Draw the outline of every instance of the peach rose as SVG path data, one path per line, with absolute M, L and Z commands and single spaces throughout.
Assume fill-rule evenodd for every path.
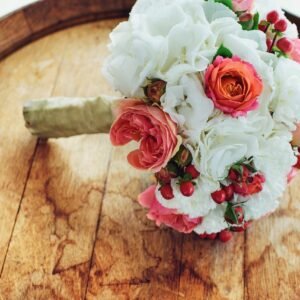
M 293 42 L 293 50 L 290 55 L 291 58 L 299 63 L 300 63 L 300 39 L 295 39 L 291 42 Z
M 263 88 L 262 80 L 260 79 L 253 66 L 237 57 L 229 58 L 225 58 L 218 56 L 213 63 L 208 68 L 205 75 L 205 87 L 207 96 L 213 100 L 215 107 L 227 114 L 230 114 L 235 117 L 244 115 L 249 111 L 256 109 L 258 106 L 258 98 L 262 92 Z
M 250 11 L 252 10 L 254 4 L 254 0 L 234 0 L 232 1 L 233 5 L 233 8 L 235 12 Z
M 149 187 L 146 191 L 139 195 L 138 200 L 140 204 L 144 207 L 149 209 L 147 216 L 150 220 L 155 221 L 157 226 L 163 224 L 176 230 L 183 233 L 191 233 L 195 227 L 199 225 L 203 220 L 201 217 L 195 218 L 191 218 L 186 215 L 178 214 L 177 215 L 176 210 L 163 207 L 158 201 L 155 195 L 156 188 L 154 185 Z
M 167 114 L 162 111 L 158 106 L 152 106 L 145 104 L 142 100 L 136 99 L 126 99 L 118 102 L 115 109 L 117 117 L 110 130 L 110 138 L 113 145 L 117 146 L 121 146 L 133 141 L 140 142 L 139 149 L 129 153 L 128 158 L 129 163 L 136 168 L 146 170 L 150 170 L 157 172 L 162 168 L 166 166 L 168 162 L 173 156 L 177 149 L 178 140 L 177 135 L 177 127 Z

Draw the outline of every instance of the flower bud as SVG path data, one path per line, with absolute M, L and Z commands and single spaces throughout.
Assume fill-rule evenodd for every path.
M 274 11 L 269 12 L 267 16 L 267 21 L 272 24 L 275 24 L 279 19 L 279 13 L 277 11 L 273 10 Z
M 176 155 L 175 154 L 174 161 L 181 167 L 185 167 L 192 163 L 192 156 L 190 152 L 185 146 L 181 145 L 180 149 L 179 150 Z
M 160 99 L 165 92 L 166 88 L 166 82 L 162 80 L 156 80 L 154 81 L 145 87 L 144 91 L 146 96 L 152 101 L 156 103 L 160 103 Z
M 292 52 L 293 48 L 293 44 L 292 44 L 291 40 L 285 37 L 284 37 L 277 41 L 277 46 L 281 51 L 285 53 L 289 53 Z

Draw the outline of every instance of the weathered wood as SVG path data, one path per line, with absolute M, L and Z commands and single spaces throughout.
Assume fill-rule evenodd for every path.
M 79 299 L 84 298 L 91 257 L 106 179 L 111 147 L 107 136 L 99 136 L 95 135 L 74 138 L 66 140 L 62 139 L 39 145 L 28 181 L 22 204 L 8 252 L 0 283 L 0 294 L 9 299 Z M 60 71 L 57 77 L 50 80 L 49 84 L 55 82 L 53 95 L 69 94 L 87 96 L 99 94 L 105 86 L 100 71 L 100 61 L 97 69 L 95 65 L 95 54 L 107 55 L 106 45 L 111 26 L 118 23 L 109 21 L 104 23 L 87 25 L 73 31 L 62 32 L 50 38 L 54 42 L 52 47 L 56 46 L 56 36 L 64 37 L 61 41 L 63 62 L 60 58 Z M 81 56 L 81 64 L 72 63 Z M 67 81 L 69 90 L 64 89 Z M 100 37 L 100 43 L 94 36 Z M 81 47 L 77 47 L 79 39 Z M 88 75 L 81 77 L 84 73 Z
M 280 299 L 293 300 L 300 299 L 300 251 L 299 247 L 300 241 L 300 208 L 299 204 L 300 186 L 300 177 L 298 177 L 291 185 L 286 193 L 279 211 L 265 219 L 257 223 L 251 228 L 247 234 L 245 249 L 245 298 L 250 300 L 261 299 Z
M 100 226 L 97 237 L 89 280 L 87 299 L 119 299 L 118 296 L 124 294 L 125 299 L 161 299 L 173 299 L 177 295 L 179 279 L 179 270 L 182 236 L 170 230 L 156 227 L 153 222 L 147 221 L 144 210 L 137 202 L 137 195 L 151 183 L 149 176 L 128 167 L 125 153 L 129 152 L 127 148 L 114 150 L 112 158 L 103 206 Z
M 50 40 L 46 39 L 25 49 L 20 53 L 15 54 L 0 64 L 0 95 L 1 99 L 0 110 L 0 216 L 0 274 L 1 272 L 11 234 L 29 172 L 32 162 L 36 143 L 36 139 L 30 136 L 24 126 L 24 122 L 22 119 L 22 106 L 23 102 L 32 97 L 39 97 L 51 94 L 62 56 L 61 37 L 55 37 Z
M 30 5 L 1 19 L 0 20 L 0 59 L 4 57 L 19 48 L 39 38 L 48 34 L 67 27 L 93 21 L 118 17 L 123 17 L 127 16 L 135 0 L 63 0 L 43 0 Z

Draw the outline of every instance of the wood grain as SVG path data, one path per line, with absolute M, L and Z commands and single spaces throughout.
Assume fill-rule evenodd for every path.
M 120 17 L 126 17 L 136 0 L 47 0 L 43 0 L 31 4 L 24 8 L 0 19 L 0 59 L 6 56 L 21 47 L 41 37 L 58 30 L 83 23 L 99 20 Z
M 247 234 L 236 235 L 234 240 L 226 245 L 216 242 L 201 241 L 195 234 L 185 236 L 163 227 L 158 229 L 146 217 L 146 211 L 137 204 L 137 195 L 153 181 L 150 175 L 133 170 L 126 162 L 126 154 L 131 147 L 112 149 L 106 135 L 85 136 L 51 141 L 47 144 L 39 143 L 27 133 L 23 126 L 21 115 L 22 102 L 29 98 L 53 95 L 76 96 L 94 96 L 100 93 L 113 94 L 100 72 L 102 62 L 107 54 L 106 46 L 109 32 L 121 20 L 97 22 L 68 29 L 42 39 L 22 49 L 0 63 L 0 136 L 0 164 L 1 168 L 0 179 L 0 263 L 4 266 L 0 279 L 0 300 L 39 299 L 102 299 L 107 300 L 148 299 L 163 300 L 242 299 L 295 300 L 300 298 L 300 251 L 299 247 L 300 233 L 300 177 L 291 185 L 284 198 L 281 209 L 269 218 L 254 224 Z

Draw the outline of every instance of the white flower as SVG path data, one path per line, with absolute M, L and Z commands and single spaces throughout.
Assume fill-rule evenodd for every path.
M 274 211 L 278 207 L 280 199 L 284 192 L 287 186 L 287 177 L 292 167 L 297 162 L 291 146 L 288 141 L 286 141 L 279 137 L 274 137 L 268 140 L 262 140 L 260 144 L 260 149 L 258 155 L 254 158 L 254 162 L 257 169 L 264 174 L 266 181 L 263 186 L 263 191 L 248 198 L 241 200 L 248 200 L 244 205 L 246 221 L 260 218 L 269 213 Z
M 201 134 L 207 123 L 207 121 L 214 109 L 213 102 L 208 98 L 206 96 L 199 78 L 195 75 L 188 76 L 186 75 L 181 78 L 179 85 L 174 86 L 167 84 L 166 93 L 162 99 L 162 105 L 165 111 L 170 114 L 173 120 L 179 124 L 183 130 L 183 134 L 190 138 L 191 143 L 197 143 Z
M 281 58 L 275 70 L 275 74 L 276 88 L 274 98 L 271 104 L 271 109 L 274 113 L 274 120 L 278 122 L 282 123 L 287 126 L 290 131 L 295 130 L 296 124 L 300 122 L 300 64 L 289 59 Z

